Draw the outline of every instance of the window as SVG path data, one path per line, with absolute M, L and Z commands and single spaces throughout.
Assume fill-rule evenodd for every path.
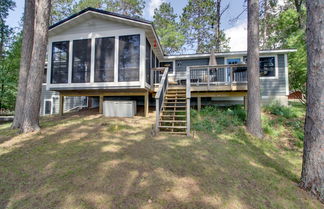
M 97 38 L 95 41 L 95 70 L 94 81 L 97 82 L 113 82 L 114 80 L 114 73 L 115 51 L 115 38 L 113 37 L 109 37 L 105 38 Z
M 171 73 L 172 75 L 173 71 L 173 62 L 161 62 L 160 65 L 162 67 L 169 67 L 169 73 Z
M 139 81 L 139 73 L 140 51 L 140 35 L 131 35 L 127 36 L 120 36 L 119 39 L 119 64 L 118 69 L 119 71 L 118 76 L 118 80 L 119 82 L 128 81 Z
M 83 83 L 90 82 L 90 72 L 91 52 L 91 39 L 86 39 L 82 40 L 74 40 L 73 43 L 73 54 L 72 75 L 72 82 L 75 83 Z
M 52 105 L 52 101 L 48 100 L 45 100 L 44 114 L 51 114 Z
M 276 76 L 275 71 L 275 57 L 261 57 L 260 60 L 260 76 L 263 77 L 272 77 Z
M 52 45 L 52 51 L 51 70 L 51 83 L 53 84 L 64 83 L 68 83 L 68 70 L 69 50 L 69 41 L 64 41 L 60 42 L 53 42 Z
M 230 58 L 232 59 L 227 59 L 227 64 L 237 64 L 241 62 L 241 59 L 239 58 Z
M 151 46 L 148 40 L 146 40 L 146 82 L 149 83 L 150 83 L 150 78 L 151 62 Z

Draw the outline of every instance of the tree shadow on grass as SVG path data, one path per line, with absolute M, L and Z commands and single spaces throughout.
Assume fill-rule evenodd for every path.
M 30 135 L 28 139 L 18 143 L 18 146 L 0 156 L 1 181 L 0 186 L 0 208 L 10 207 L 15 208 L 242 208 L 259 207 L 276 208 L 294 206 L 304 208 L 315 206 L 300 197 L 306 197 L 295 192 L 292 197 L 289 189 L 286 195 L 283 186 L 292 188 L 291 175 L 282 165 L 289 165 L 289 162 L 277 163 L 285 160 L 279 158 L 273 159 L 268 157 L 263 151 L 248 142 L 241 144 L 219 141 L 214 138 L 209 138 L 202 135 L 196 139 L 184 137 L 165 136 L 151 137 L 150 132 L 153 119 L 139 118 L 123 120 L 92 116 L 83 116 L 71 121 L 67 120 L 63 126 L 58 123 L 47 124 L 40 134 Z

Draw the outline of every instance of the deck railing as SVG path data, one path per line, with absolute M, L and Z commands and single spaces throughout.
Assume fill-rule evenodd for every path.
M 186 70 L 186 123 L 187 127 L 186 128 L 187 136 L 190 136 L 190 107 L 191 91 L 191 78 L 190 80 L 191 74 L 189 66 Z
M 164 68 L 164 70 L 163 74 L 159 83 L 159 87 L 155 97 L 156 101 L 156 133 L 158 133 L 159 129 L 159 127 L 160 113 L 163 105 L 165 93 L 166 93 L 168 85 L 168 74 L 169 68 Z
M 247 71 L 246 64 L 231 64 L 227 65 L 219 65 L 211 66 L 207 65 L 199 66 L 191 66 L 187 68 L 189 68 L 190 76 L 190 80 L 191 86 L 209 86 L 207 87 L 214 85 L 229 85 L 242 83 L 242 84 L 247 82 Z
M 163 73 L 165 69 L 165 67 L 156 67 L 158 68 L 153 68 L 152 71 L 152 82 L 150 82 L 154 85 L 155 83 L 156 85 L 160 84 L 161 78 L 162 80 Z

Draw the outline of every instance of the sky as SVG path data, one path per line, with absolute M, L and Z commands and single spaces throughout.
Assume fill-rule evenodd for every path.
M 247 23 L 246 14 L 245 12 L 237 22 L 233 23 L 230 20 L 235 17 L 243 11 L 244 0 L 222 0 L 222 8 L 229 4 L 229 8 L 224 14 L 222 18 L 221 25 L 225 32 L 228 38 L 230 36 L 230 43 L 231 51 L 241 51 L 247 49 Z M 178 16 L 182 13 L 182 9 L 186 6 L 188 0 L 146 0 L 146 4 L 144 12 L 144 19 L 152 20 L 154 9 L 158 7 L 163 2 L 170 2 Z M 16 7 L 14 11 L 11 11 L 7 20 L 8 25 L 12 27 L 18 27 L 23 13 L 24 7 L 24 0 L 16 0 Z

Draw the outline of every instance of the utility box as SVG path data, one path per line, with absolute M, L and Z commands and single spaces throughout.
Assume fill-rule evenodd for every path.
M 136 112 L 137 112 L 136 107 L 136 101 L 117 101 L 109 100 L 103 102 L 103 115 L 107 117 L 131 117 L 135 116 Z

